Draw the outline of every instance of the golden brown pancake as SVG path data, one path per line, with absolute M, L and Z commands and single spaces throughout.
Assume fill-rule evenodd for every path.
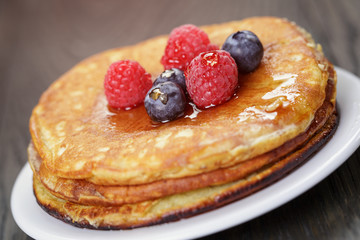
M 211 186 L 192 191 L 152 200 L 142 202 L 134 204 L 127 204 L 119 206 L 113 206 L 81 205 L 58 198 L 48 192 L 34 174 L 34 192 L 40 206 L 51 215 L 63 221 L 78 227 L 98 229 L 128 229 L 174 221 L 192 216 L 217 208 L 246 196 L 270 184 L 285 175 L 291 170 L 300 164 L 323 145 L 334 132 L 337 124 L 337 119 L 336 115 L 331 115 L 324 127 L 302 148 L 295 152 L 290 156 L 281 160 L 276 163 L 265 167 L 260 171 L 255 172 L 246 178 L 233 182 L 217 186 Z
M 41 159 L 34 148 L 33 144 L 31 143 L 28 150 L 30 163 L 34 172 L 45 187 L 54 195 L 64 199 L 82 204 L 96 205 L 119 205 L 129 203 L 134 203 L 153 199 L 204 187 L 218 185 L 243 178 L 258 170 L 264 166 L 272 163 L 292 153 L 298 147 L 306 142 L 316 132 L 323 127 L 330 115 L 334 114 L 334 109 L 330 100 L 335 96 L 335 87 L 330 79 L 327 86 L 327 96 L 321 108 L 316 112 L 314 121 L 306 132 L 289 141 L 278 148 L 254 158 L 241 163 L 230 168 L 220 169 L 197 175 L 184 178 L 163 180 L 146 184 L 136 185 L 116 186 L 112 185 L 110 186 L 98 185 L 79 179 L 68 179 L 56 177 L 49 172 L 44 165 L 41 165 Z M 333 72 L 329 75 L 333 77 Z
M 277 180 L 303 162 L 326 142 L 336 129 L 337 117 L 335 110 L 336 88 L 336 74 L 332 66 L 323 55 L 320 46 L 315 44 L 310 35 L 294 24 L 283 19 L 264 17 L 202 27 L 212 42 L 220 46 L 230 34 L 239 30 L 251 30 L 258 36 L 264 47 L 264 56 L 260 65 L 254 72 L 240 77 L 240 87 L 236 94 L 229 102 L 200 112 L 189 107 L 185 117 L 163 124 L 154 124 L 147 115 L 143 105 L 129 111 L 115 110 L 108 107 L 104 94 L 103 81 L 107 68 L 112 62 L 123 59 L 137 60 L 154 78 L 163 70 L 160 61 L 168 36 L 162 36 L 131 46 L 107 51 L 89 58 L 78 64 L 49 87 L 42 96 L 30 119 L 30 129 L 33 144 L 29 145 L 29 161 L 34 173 L 34 191 L 40 205 L 53 216 L 81 227 L 108 229 L 131 228 L 179 219 L 210 210 L 243 197 Z
M 142 106 L 130 111 L 109 111 L 104 94 L 103 79 L 107 68 L 111 62 L 125 58 L 139 61 L 154 77 L 164 69 L 158 61 L 163 53 L 167 37 L 159 37 L 133 46 L 108 51 L 90 58 L 77 65 L 55 82 L 42 96 L 31 117 L 30 128 L 33 142 L 42 159 L 45 166 L 55 175 L 66 178 L 86 179 L 96 184 L 114 185 L 142 184 L 164 179 L 181 178 L 232 166 L 278 147 L 306 130 L 312 122 L 315 112 L 323 104 L 328 76 L 327 63 L 314 47 L 314 42 L 294 25 L 284 20 L 275 18 L 253 18 L 242 21 L 204 27 L 212 42 L 220 45 L 230 33 L 245 29 L 250 30 L 257 34 L 264 45 L 265 51 L 263 61 L 256 71 L 243 77 L 236 97 L 221 106 L 203 111 L 194 119 L 184 118 L 154 127 Z

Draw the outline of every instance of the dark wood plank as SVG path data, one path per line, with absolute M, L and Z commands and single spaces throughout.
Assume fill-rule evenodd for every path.
M 39 1 L 2 0 L 0 4 L 0 157 L 1 161 L 0 174 L 0 239 L 31 239 L 18 228 L 13 219 L 10 210 L 10 195 L 12 186 L 19 171 L 26 161 L 26 147 L 30 138 L 28 130 L 28 120 L 32 110 L 43 91 L 57 78 L 80 60 L 100 51 L 115 47 L 129 45 L 160 34 L 169 33 L 173 27 L 186 23 L 201 25 L 240 19 L 252 16 L 274 15 L 288 18 L 308 30 L 318 42 L 322 44 L 326 56 L 335 64 L 360 76 L 360 23 L 360 1 L 356 0 L 337 1 L 333 0 L 274 1 L 248 0 L 241 1 L 231 0 L 167 1 L 163 0 L 153 1 L 118 1 L 114 0 L 102 1 L 90 0 Z M 241 225 L 201 239 L 360 239 L 360 231 L 360 148 L 341 167 L 319 184 L 299 197 L 265 215 Z

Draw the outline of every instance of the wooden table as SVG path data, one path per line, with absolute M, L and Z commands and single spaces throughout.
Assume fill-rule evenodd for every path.
M 132 44 L 157 35 L 168 33 L 176 26 L 186 23 L 192 23 L 198 25 L 217 23 L 254 16 L 270 15 L 288 18 L 309 31 L 317 42 L 321 43 L 327 57 L 336 65 L 360 75 L 360 0 L 282 1 L 245 0 L 179 1 L 117 1 L 113 0 L 101 1 L 78 1 L 2 0 L 0 4 L 0 181 L 0 239 L 30 239 L 14 222 L 10 209 L 10 196 L 12 187 L 17 175 L 27 160 L 26 148 L 30 138 L 28 127 L 28 119 L 42 92 L 55 80 L 77 62 L 93 54 L 110 48 Z M 215 239 L 360 239 L 360 147 L 339 169 L 310 190 L 279 208 L 244 224 L 204 238 L 208 240 Z

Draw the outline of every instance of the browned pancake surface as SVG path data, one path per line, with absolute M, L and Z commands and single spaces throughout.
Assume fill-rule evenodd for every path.
M 310 37 L 293 24 L 279 18 L 252 18 L 246 20 L 204 27 L 212 42 L 221 45 L 228 35 L 238 30 L 250 30 L 256 33 L 264 45 L 265 51 L 263 61 L 256 71 L 241 78 L 240 88 L 235 97 L 226 104 L 200 112 L 194 120 L 190 111 L 187 117 L 169 123 L 154 126 L 146 114 L 143 106 L 129 111 L 115 111 L 108 109 L 103 90 L 103 80 L 106 70 L 110 63 L 122 59 L 131 59 L 139 61 L 155 78 L 163 69 L 159 62 L 167 40 L 166 36 L 152 39 L 134 46 L 111 50 L 87 59 L 76 66 L 54 83 L 42 96 L 31 117 L 30 128 L 34 144 L 48 170 L 58 177 L 83 179 L 101 185 L 110 185 L 144 184 L 162 180 L 189 177 L 223 168 L 227 168 L 275 149 L 306 130 L 314 119 L 315 113 L 323 103 L 328 76 L 327 63 Z
M 162 67 L 156 59 L 160 59 L 167 40 L 165 35 L 132 46 L 101 53 L 80 63 L 54 83 L 42 96 L 31 117 L 30 128 L 34 147 L 29 146 L 29 160 L 34 173 L 34 192 L 40 206 L 51 215 L 76 226 L 99 229 L 126 229 L 172 221 L 191 216 L 213 209 L 244 197 L 276 181 L 301 164 L 324 145 L 335 131 L 338 121 L 335 109 L 336 89 L 336 74 L 332 66 L 324 57 L 319 46 L 315 44 L 309 35 L 294 24 L 282 19 L 268 17 L 251 19 L 203 27 L 213 43 L 221 45 L 227 36 L 238 30 L 251 30 L 258 35 L 264 46 L 265 52 L 262 62 L 257 70 L 240 78 L 240 88 L 235 97 L 223 105 L 202 111 L 196 115 L 190 107 L 185 117 L 166 124 L 152 124 L 143 106 L 129 111 L 117 111 L 108 108 L 103 91 L 103 77 L 110 62 L 127 58 L 139 61 L 154 77 L 162 71 Z
M 129 203 L 135 203 L 193 190 L 209 186 L 218 185 L 243 178 L 258 170 L 264 166 L 277 161 L 282 158 L 292 154 L 292 152 L 311 138 L 315 132 L 322 128 L 324 124 L 334 111 L 334 106 L 330 101 L 334 96 L 336 92 L 333 80 L 334 74 L 331 70 L 327 88 L 327 96 L 322 106 L 315 115 L 315 119 L 308 130 L 304 133 L 289 141 L 280 147 L 262 155 L 246 161 L 232 167 L 224 169 L 220 169 L 202 174 L 178 179 L 163 180 L 147 184 L 124 186 L 111 186 L 97 185 L 84 180 L 64 179 L 51 174 L 44 165 L 41 165 L 41 159 L 31 143 L 29 147 L 29 160 L 36 175 L 45 187 L 54 195 L 67 200 L 81 204 L 118 205 Z
M 97 229 L 126 229 L 152 225 L 161 223 L 174 221 L 184 218 L 189 217 L 214 209 L 246 196 L 258 190 L 283 177 L 290 171 L 301 164 L 326 143 L 335 131 L 338 121 L 336 114 L 332 114 L 322 129 L 315 134 L 306 144 L 289 156 L 275 163 L 267 166 L 248 177 L 237 181 L 222 185 L 209 187 L 204 188 L 180 194 L 177 194 L 159 199 L 133 204 L 127 204 L 120 206 L 109 206 L 111 207 L 81 205 L 58 198 L 48 192 L 34 174 L 34 192 L 38 202 L 43 209 L 51 215 L 63 221 L 78 227 L 92 228 Z

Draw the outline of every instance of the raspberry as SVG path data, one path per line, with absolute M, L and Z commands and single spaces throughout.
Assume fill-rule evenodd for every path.
M 186 24 L 174 29 L 170 34 L 165 51 L 164 55 L 161 60 L 161 62 L 164 66 L 165 69 L 177 68 L 184 71 L 193 58 L 197 56 L 199 53 L 207 51 L 210 41 L 206 33 L 200 29 L 195 26 L 190 24 Z
M 123 109 L 128 110 L 135 107 L 143 102 L 146 94 L 148 90 L 152 87 L 151 75 L 148 73 L 146 73 L 144 69 L 138 62 L 129 60 L 120 60 L 122 61 L 115 62 L 111 64 L 105 76 L 104 84 L 105 92 L 109 105 L 110 106 L 117 109 Z
M 215 106 L 223 103 L 229 100 L 233 95 L 238 84 L 238 70 L 235 61 L 228 52 L 221 50 L 215 50 L 202 53 L 193 59 L 189 65 L 185 73 L 187 90 L 191 98 L 196 105 L 201 108 L 205 108 Z

